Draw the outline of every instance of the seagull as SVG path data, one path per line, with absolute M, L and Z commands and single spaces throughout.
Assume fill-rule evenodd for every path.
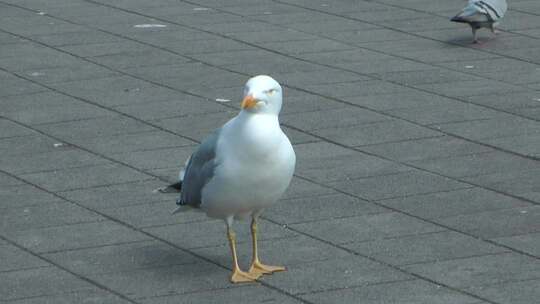
M 262 275 L 286 270 L 281 266 L 271 266 L 263 264 L 259 259 L 257 243 L 257 225 L 258 219 L 263 210 L 276 202 L 288 188 L 294 172 L 296 159 L 295 153 L 289 139 L 281 130 L 278 117 L 282 106 L 282 89 L 279 83 L 269 76 L 259 75 L 248 80 L 244 88 L 244 95 L 239 114 L 209 135 L 188 159 L 185 166 L 179 173 L 179 181 L 160 192 L 181 191 L 180 196 L 177 200 L 175 213 L 194 208 L 204 211 L 208 216 L 225 220 L 228 240 L 232 255 L 232 273 L 230 279 L 232 283 L 253 282 Z M 252 263 L 248 271 L 242 271 L 239 267 L 236 248 L 236 237 L 232 227 L 235 219 L 251 218 L 252 252 Z
M 480 28 L 489 28 L 495 35 L 495 27 L 503 17 L 506 12 L 507 8 L 506 0 L 469 0 L 467 6 L 459 13 L 450 20 L 454 22 L 468 23 L 471 27 L 473 35 L 473 43 L 477 43 L 476 31 Z

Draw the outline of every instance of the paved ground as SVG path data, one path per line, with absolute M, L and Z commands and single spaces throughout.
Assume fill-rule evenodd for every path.
M 6 303 L 424 303 L 435 304 L 536 303 L 540 297 L 540 9 L 538 0 L 512 1 L 499 38 L 493 40 L 489 32 L 481 31 L 481 45 L 471 45 L 470 29 L 447 20 L 463 5 L 463 1 L 429 0 L 322 1 L 304 0 L 253 1 L 109 0 L 0 0 L 0 295 Z M 152 194 L 152 190 L 174 179 L 180 165 L 204 135 L 237 113 L 242 84 L 251 76 L 261 73 L 272 75 L 286 87 L 282 125 L 294 142 L 298 157 L 297 175 L 284 200 L 264 215 L 261 248 L 266 261 L 285 264 L 290 271 L 263 278 L 259 284 L 239 286 L 228 284 L 229 256 L 223 224 L 195 213 L 170 216 L 175 196 Z M 238 224 L 243 265 L 250 259 L 247 224 Z M 166 27 L 134 27 L 143 24 L 158 24 Z

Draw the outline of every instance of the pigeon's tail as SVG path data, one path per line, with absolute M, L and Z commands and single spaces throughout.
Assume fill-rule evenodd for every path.
M 182 186 L 182 181 L 180 181 L 175 183 L 174 183 L 165 187 L 162 187 L 154 190 L 154 192 L 167 193 L 176 193 L 181 192 Z

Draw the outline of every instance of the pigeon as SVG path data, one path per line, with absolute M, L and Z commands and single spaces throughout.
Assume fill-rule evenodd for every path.
M 258 219 L 263 210 L 275 203 L 289 186 L 295 169 L 296 156 L 290 141 L 280 127 L 278 118 L 282 105 L 282 89 L 279 83 L 269 76 L 259 75 L 248 80 L 244 88 L 244 95 L 239 114 L 209 135 L 188 159 L 185 166 L 179 173 L 179 181 L 166 188 L 163 192 L 180 191 L 180 196 L 177 200 L 177 208 L 173 213 L 195 208 L 206 213 L 210 217 L 217 218 L 225 220 L 228 240 L 232 255 L 232 273 L 230 279 L 233 283 L 253 282 L 262 275 L 285 270 L 285 267 L 264 265 L 259 259 L 257 243 L 257 227 Z M 236 237 L 232 227 L 235 219 L 251 218 L 251 229 L 253 254 L 251 266 L 247 272 L 240 269 L 236 251 Z
M 481 28 L 489 28 L 495 35 L 495 27 L 503 17 L 507 10 L 507 5 L 506 0 L 469 0 L 467 6 L 459 13 L 450 20 L 454 22 L 468 23 L 471 27 L 473 35 L 473 43 L 478 43 L 476 35 L 477 30 Z

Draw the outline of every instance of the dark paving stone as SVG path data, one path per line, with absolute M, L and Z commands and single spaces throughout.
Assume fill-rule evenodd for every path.
M 351 194 L 367 199 L 378 200 L 408 196 L 418 194 L 424 194 L 436 192 L 466 188 L 471 187 L 467 184 L 463 183 L 444 177 L 420 171 L 408 171 L 386 175 L 356 179 L 347 180 L 330 183 L 331 186 Z
M 482 242 L 474 238 L 450 231 L 431 233 L 387 239 L 378 239 L 374 241 L 363 242 L 347 244 L 345 246 L 357 252 L 394 265 L 403 265 L 447 260 L 503 252 L 508 250 L 504 248 L 495 246 L 488 243 Z
M 369 124 L 337 128 L 332 128 L 314 131 L 315 134 L 347 146 L 360 146 L 415 139 L 439 136 L 443 134 L 408 122 L 397 120 L 389 120 L 381 122 Z
M 490 255 L 445 261 L 414 265 L 405 268 L 408 270 L 421 275 L 456 288 L 465 288 L 469 289 L 484 286 L 506 282 L 519 281 L 538 278 L 538 273 L 540 270 L 540 266 L 536 259 L 512 253 L 505 253 L 503 254 Z
M 440 157 L 447 157 L 471 154 L 486 152 L 491 150 L 491 148 L 449 136 L 438 136 L 440 137 L 426 138 L 387 143 L 359 147 L 359 149 L 399 161 L 407 162 Z
M 536 206 L 530 207 L 516 207 L 508 209 L 497 210 L 471 214 L 466 214 L 440 219 L 437 221 L 459 230 L 466 231 L 472 234 L 485 238 L 494 238 L 536 232 L 540 231 L 540 207 Z
M 485 212 L 503 209 L 526 207 L 532 206 L 529 203 L 491 191 L 480 188 L 469 188 L 445 191 L 434 193 L 416 195 L 379 201 L 378 203 L 424 218 L 430 219 L 443 218 L 461 215 L 473 215 L 480 212 Z
M 201 302 L 212 304 L 223 303 L 223 302 L 240 304 L 245 303 L 275 303 L 292 304 L 301 303 L 301 302 L 283 294 L 261 286 L 240 286 L 222 289 L 197 292 L 179 295 L 170 295 L 144 299 L 143 298 L 142 303 L 149 304 L 190 303 Z
M 148 228 L 143 229 L 151 234 L 171 242 L 183 248 L 190 248 L 213 247 L 228 244 L 225 221 L 220 220 L 215 220 L 211 221 L 196 222 Z M 259 240 L 264 240 L 288 238 L 296 236 L 297 234 L 281 226 L 265 221 L 260 221 L 259 226 Z M 233 227 L 233 229 L 237 236 L 237 243 L 251 242 L 251 237 L 248 221 L 237 221 Z M 228 256 L 229 250 L 221 252 L 224 256 Z
M 89 167 L 75 168 L 67 169 L 59 171 L 52 171 L 37 173 L 31 173 L 22 175 L 23 178 L 33 183 L 41 185 L 47 189 L 53 191 L 64 191 L 85 188 L 103 186 L 113 183 L 122 183 L 147 180 L 152 177 L 127 167 L 113 163 L 114 164 L 108 164 Z
M 69 304 L 73 303 L 112 304 L 121 304 L 130 303 L 129 301 L 125 300 L 114 294 L 100 289 L 85 289 L 81 290 L 78 290 L 67 293 L 51 295 L 42 295 L 40 296 L 11 301 L 8 303 L 15 304 Z
M 423 222 L 417 219 L 401 214 L 392 212 L 378 214 L 332 219 L 328 219 L 321 221 L 289 225 L 292 228 L 328 241 L 333 243 L 342 244 L 386 238 L 420 234 L 431 232 L 443 231 L 444 228 L 431 224 Z
M 194 210 L 173 215 L 171 212 L 177 208 L 175 202 L 178 195 L 176 194 L 165 195 L 158 193 L 154 195 L 161 196 L 162 202 L 132 205 L 112 209 L 101 209 L 101 211 L 108 215 L 139 228 L 187 223 L 194 222 L 209 221 L 208 217 L 202 212 L 198 212 Z
M 115 273 L 133 270 L 187 264 L 196 264 L 197 260 L 195 257 L 168 245 L 154 241 L 137 241 L 137 242 L 115 245 L 110 245 L 93 248 L 69 250 L 56 253 L 45 254 L 46 258 L 72 271 L 82 275 L 97 274 Z
M 538 188 L 538 182 L 540 178 L 539 171 L 531 168 L 533 170 L 525 170 L 516 172 L 512 172 L 512 174 L 506 174 L 506 172 L 501 172 L 465 178 L 470 182 L 484 186 L 488 188 L 531 200 L 535 202 L 540 202 L 540 192 Z
M 301 264 L 293 265 L 284 274 L 278 274 L 262 279 L 270 284 L 293 294 L 301 294 L 332 289 L 345 288 L 354 286 L 408 279 L 410 276 L 386 266 L 371 261 L 361 257 L 351 256 L 344 258 L 327 260 Z M 324 274 L 325 280 L 320 279 L 320 274 Z
M 0 215 L 1 223 L 0 227 L 3 232 L 43 228 L 47 227 L 68 225 L 89 222 L 93 222 L 104 219 L 101 216 L 70 203 L 66 202 L 49 202 L 37 205 L 29 206 L 23 206 L 14 208 L 2 209 L 2 214 Z
M 229 271 L 223 269 L 208 263 L 197 263 L 184 265 L 166 266 L 105 274 L 91 275 L 90 277 L 98 282 L 132 298 L 144 298 L 192 292 L 218 289 L 230 286 L 228 279 Z
M 496 242 L 514 248 L 518 250 L 523 251 L 536 256 L 540 256 L 540 244 L 538 240 L 540 237 L 540 233 L 532 233 L 498 238 L 492 239 Z
M 489 152 L 472 154 L 461 156 L 453 156 L 445 158 L 440 158 L 428 159 L 410 162 L 413 166 L 425 169 L 431 172 L 436 172 L 451 177 L 460 177 L 484 175 L 492 173 L 504 172 L 510 175 L 515 171 L 532 170 L 538 168 L 540 169 L 538 162 L 521 157 L 498 151 L 491 151 Z
M 403 280 L 405 281 L 392 282 L 361 286 L 344 289 L 332 290 L 324 292 L 301 295 L 302 298 L 313 303 L 358 303 L 358 299 L 362 299 L 362 303 L 370 304 L 387 303 L 443 304 L 479 304 L 478 299 L 473 298 L 458 292 L 434 284 L 419 280 Z
M 356 198 L 337 193 L 339 194 L 320 195 L 313 197 L 285 200 L 280 201 L 277 205 L 265 211 L 264 216 L 274 221 L 285 224 L 290 224 L 322 220 L 328 218 L 336 218 L 388 212 L 388 210 Z
M 27 269 L 50 266 L 50 264 L 27 252 L 12 245 L 0 244 L 0 273 L 4 272 Z
M 78 278 L 71 274 L 53 267 L 46 267 L 42 268 L 36 268 L 24 270 L 0 273 L 0 281 L 4 283 L 0 285 L 0 289 L 3 300 L 14 300 L 20 298 L 31 297 L 77 291 L 93 287 L 89 283 Z
M 298 236 L 290 238 L 260 241 L 258 242 L 260 258 L 264 263 L 272 265 L 281 265 L 287 268 L 297 265 L 330 259 L 346 258 L 352 255 L 346 251 L 305 236 Z M 194 252 L 226 267 L 231 267 L 231 261 L 230 250 L 228 245 L 222 245 L 222 246 L 194 249 Z M 241 268 L 248 270 L 252 259 L 252 243 L 250 241 L 238 244 L 238 257 Z
M 3 157 L 0 161 L 0 167 L 1 169 L 11 173 L 20 175 L 24 174 L 49 171 L 59 171 L 71 168 L 84 167 L 96 165 L 105 165 L 111 162 L 107 160 L 81 150 L 73 148 L 63 148 L 56 151 L 29 154 L 31 151 L 23 151 L 19 155 L 15 155 Z
M 533 303 L 540 297 L 540 291 L 537 287 L 540 282 L 538 279 L 532 279 L 518 282 L 507 282 L 494 285 L 471 288 L 468 291 L 478 294 L 487 299 L 503 303 L 522 304 Z
M 13 232 L 4 232 L 7 237 L 27 248 L 35 252 L 42 252 L 70 250 L 86 247 L 92 247 L 150 239 L 145 235 L 110 221 L 96 221 L 98 222 L 84 223 L 71 225 L 37 229 L 33 229 Z
M 4 186 L 3 184 L 1 189 L 0 187 L 0 208 L 4 209 L 11 208 L 21 208 L 30 206 L 46 204 L 54 202 L 59 202 L 62 200 L 60 198 L 52 194 L 39 189 L 33 186 L 26 184 L 18 184 L 11 186 Z

